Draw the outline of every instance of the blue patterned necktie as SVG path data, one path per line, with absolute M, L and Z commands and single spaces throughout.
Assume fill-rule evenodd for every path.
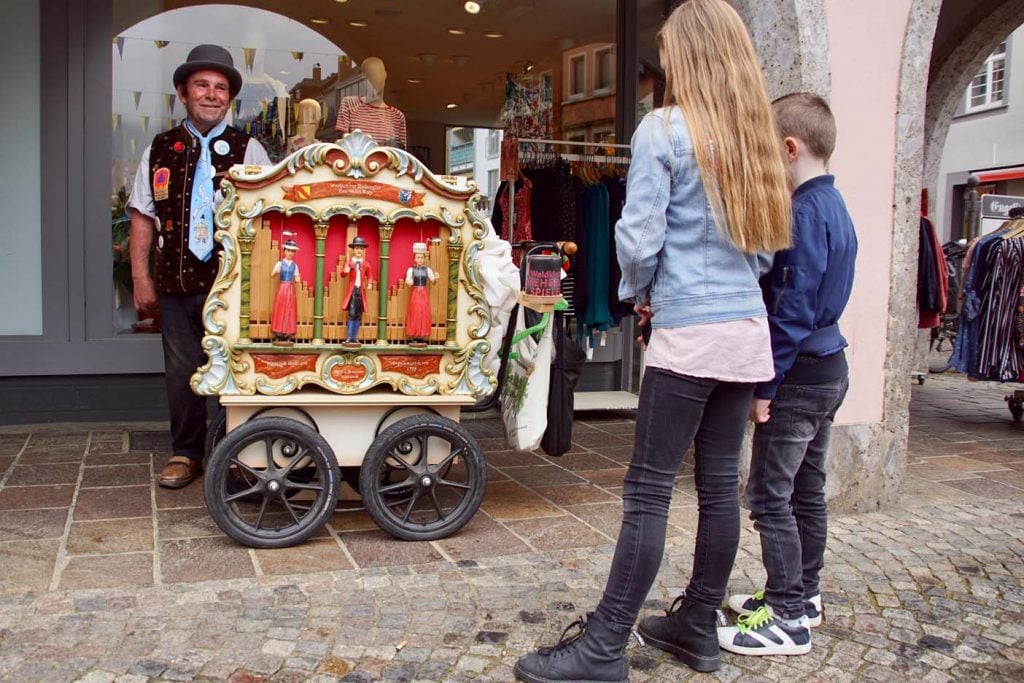
M 211 159 L 210 142 L 225 131 L 227 124 L 223 121 L 213 128 L 204 137 L 187 119 L 186 128 L 199 142 L 201 149 L 200 156 L 195 171 L 191 193 L 189 236 L 189 250 L 201 261 L 208 261 L 213 249 L 213 200 L 215 191 L 213 181 L 214 172 Z

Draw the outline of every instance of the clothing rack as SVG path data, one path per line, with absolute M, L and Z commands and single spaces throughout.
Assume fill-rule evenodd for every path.
M 621 149 L 630 150 L 630 145 L 611 143 L 602 143 L 579 141 L 572 141 L 549 139 L 531 139 L 519 138 L 517 142 L 517 151 L 525 145 L 544 145 L 586 148 L 590 147 L 599 148 Z M 630 163 L 631 157 L 623 155 L 594 155 L 574 153 L 556 153 L 562 158 L 569 161 L 576 161 L 600 163 Z M 509 211 L 507 219 L 508 237 L 511 242 L 515 221 L 515 188 L 513 183 L 508 196 Z
M 624 144 L 544 139 L 519 138 L 517 142 L 517 152 L 529 145 L 548 146 L 554 149 L 541 153 L 552 153 L 567 161 L 590 162 L 597 164 L 631 164 L 630 145 Z M 638 403 L 637 396 L 627 391 L 577 391 L 575 393 L 576 410 L 636 410 Z M 514 232 L 515 220 L 515 184 L 513 181 L 508 192 L 507 236 L 511 243 Z M 633 362 L 631 354 L 623 352 L 623 376 L 631 378 Z M 622 149 L 625 153 L 604 154 L 587 152 L 588 149 L 617 151 Z M 632 323 L 625 327 L 624 337 L 632 338 Z M 561 152 L 556 149 L 563 146 L 575 151 Z

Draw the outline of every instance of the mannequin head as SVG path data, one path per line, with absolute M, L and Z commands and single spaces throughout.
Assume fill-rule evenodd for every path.
M 370 101 L 382 99 L 384 89 L 387 77 L 387 73 L 383 62 L 380 58 L 374 57 L 368 57 L 362 61 L 360 66 L 362 74 L 367 80 L 375 92 L 375 96 L 366 98 Z
M 307 143 L 315 139 L 317 130 L 319 128 L 321 116 L 321 106 L 317 100 L 313 99 L 302 99 L 298 105 L 298 112 L 296 122 L 296 135 L 304 139 Z

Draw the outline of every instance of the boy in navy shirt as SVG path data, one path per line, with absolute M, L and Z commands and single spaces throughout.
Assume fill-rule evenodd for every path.
M 721 648 L 746 655 L 805 654 L 811 647 L 810 628 L 820 625 L 822 608 L 818 583 L 826 542 L 825 463 L 832 423 L 848 389 L 848 369 L 844 349 L 847 345 L 837 323 L 847 304 L 852 286 L 857 245 L 853 224 L 844 202 L 826 168 L 835 145 L 836 129 L 833 114 L 824 99 L 809 93 L 793 93 L 772 103 L 787 153 L 793 185 L 793 247 L 775 254 L 772 270 L 760 280 L 769 319 L 776 375 L 774 380 L 757 386 L 749 415 L 756 425 L 746 497 L 754 524 L 761 537 L 762 555 L 767 574 L 766 588 L 754 594 L 731 596 L 728 605 L 740 615 L 737 625 L 718 628 Z

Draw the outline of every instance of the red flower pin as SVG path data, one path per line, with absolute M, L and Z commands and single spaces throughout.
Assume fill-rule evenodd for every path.
M 183 143 L 180 141 L 176 141 L 173 146 L 174 151 L 179 153 L 183 151 L 185 147 Z

